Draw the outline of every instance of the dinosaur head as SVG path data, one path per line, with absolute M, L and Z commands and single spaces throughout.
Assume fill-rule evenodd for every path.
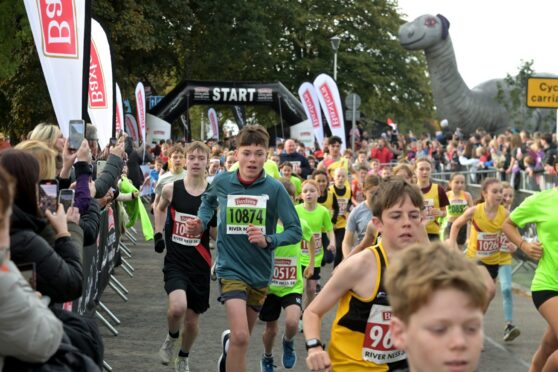
M 405 49 L 412 50 L 428 49 L 440 41 L 447 39 L 449 32 L 449 21 L 443 16 L 439 14 L 435 16 L 428 14 L 419 17 L 412 21 L 401 26 L 399 30 L 399 37 L 400 43 Z

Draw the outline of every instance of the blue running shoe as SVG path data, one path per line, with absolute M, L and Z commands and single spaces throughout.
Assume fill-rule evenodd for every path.
M 294 349 L 294 340 L 288 341 L 286 341 L 284 337 L 283 335 L 282 342 L 283 350 L 282 361 L 283 367 L 286 369 L 293 369 L 296 364 L 297 358 L 296 353 Z
M 260 368 L 261 372 L 274 372 L 275 364 L 274 366 L 274 361 L 273 357 L 268 357 L 264 354 L 260 362 Z

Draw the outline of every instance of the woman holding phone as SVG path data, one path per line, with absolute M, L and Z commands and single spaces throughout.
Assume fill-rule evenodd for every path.
M 70 236 L 67 217 L 63 207 L 59 204 L 56 213 L 40 210 L 38 201 L 39 177 L 40 172 L 39 163 L 31 154 L 26 151 L 15 149 L 5 150 L 0 155 L 0 164 L 16 181 L 12 219 L 10 230 L 10 241 L 11 258 L 15 264 L 34 263 L 36 270 L 36 290 L 50 297 L 53 302 L 65 302 L 81 297 L 83 276 L 80 258 L 80 249 Z M 49 224 L 54 231 L 54 243 L 52 247 L 41 235 Z M 77 212 L 73 207 L 70 211 L 70 218 L 75 219 L 71 215 Z

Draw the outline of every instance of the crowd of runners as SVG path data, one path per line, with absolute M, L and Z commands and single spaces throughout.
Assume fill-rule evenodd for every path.
M 271 147 L 269 133 L 260 125 L 244 126 L 232 142 L 163 142 L 143 153 L 125 135 L 101 152 L 91 126 L 81 147 L 72 153 L 57 127 L 45 125 L 40 132 L 50 146 L 27 142 L 0 153 L 0 189 L 11 190 L 0 198 L 1 275 L 12 272 L 4 245 L 9 245 L 17 261 L 17 225 L 10 225 L 10 213 L 27 207 L 41 178 L 55 178 L 76 189 L 76 208 L 40 213 L 33 203 L 34 218 L 45 217 L 54 229 L 54 248 L 44 245 L 65 269 L 57 275 L 81 275 L 79 252 L 71 227 L 80 224 L 85 239 L 96 239 L 85 217 L 115 200 L 137 200 L 141 189 L 144 196 L 154 193 L 146 206 L 153 212 L 155 252 L 164 254 L 163 280 L 168 299 L 167 334 L 161 334 L 160 361 L 181 371 L 195 370 L 196 358 L 189 356 L 199 332 L 199 317 L 209 308 L 211 280 L 216 280 L 228 325 L 221 335 L 221 354 L 215 361 L 218 371 L 244 371 L 253 328 L 258 319 L 265 323 L 262 339 L 261 371 L 268 372 L 280 365 L 291 370 L 302 357 L 309 370 L 340 371 L 475 371 L 483 345 L 483 315 L 494 297 L 499 279 L 503 300 L 502 338 L 509 343 L 522 334 L 514 324 L 511 273 L 512 254 L 518 248 L 539 264 L 531 287 L 534 305 L 549 325 L 532 360 L 531 371 L 558 371 L 558 251 L 555 246 L 558 223 L 558 187 L 537 192 L 512 210 L 514 194 L 519 187 L 517 173 L 524 172 L 533 179 L 542 174 L 546 182 L 534 182 L 545 190 L 558 169 L 555 142 L 551 135 L 504 134 L 494 137 L 479 132 L 464 140 L 461 133 L 420 138 L 389 132 L 376 139 L 360 138 L 356 153 L 343 148 L 342 138 L 329 137 L 322 150 L 312 151 L 292 138 Z M 78 298 L 82 288 L 64 287 L 63 281 L 54 290 L 41 279 L 39 289 L 57 302 Z M 322 334 L 324 314 L 337 307 L 330 335 Z M 535 224 L 539 240 L 525 240 L 519 231 L 528 224 Z M 476 201 L 466 189 L 470 177 L 481 183 L 480 196 Z M 447 186 L 433 182 L 432 173 L 443 170 L 451 171 Z M 105 158 L 108 163 L 96 178 L 95 161 Z M 304 342 L 308 354 L 296 355 L 294 342 Z M 477 170 L 493 167 L 498 177 L 486 177 Z M 61 339 L 45 344 L 45 355 L 57 348 Z M 529 175 L 530 157 L 535 156 L 538 169 Z M 59 332 L 61 325 L 47 317 L 43 321 Z M 9 331 L 0 347 L 12 346 Z M 53 275 L 53 270 L 37 262 L 44 274 Z M 23 292 L 27 302 L 33 295 L 19 282 Z M 48 175 L 34 174 L 34 169 L 51 169 Z M 275 341 L 280 344 L 281 355 L 273 355 Z M 69 256 L 61 251 L 62 244 L 68 245 Z M 15 355 L 25 358 L 23 345 Z M 54 166 L 57 158 L 62 160 L 61 167 Z M 139 167 L 152 162 L 148 170 Z M 27 191 L 22 185 L 31 180 Z M 467 165 L 472 172 L 461 172 Z M 0 295 L 11 293 L 1 288 Z
M 517 183 L 502 181 L 506 174 L 514 175 L 514 155 L 507 144 L 520 135 L 508 134 L 490 139 L 492 155 L 474 163 L 477 169 L 494 165 L 500 173 L 498 177 L 477 176 L 481 184 L 480 198 L 476 201 L 465 189 L 467 175 L 458 171 L 468 160 L 457 150 L 462 139 L 454 135 L 446 147 L 429 147 L 429 152 L 397 153 L 397 134 L 384 135 L 374 142 L 370 152 L 364 139 L 354 159 L 351 150 L 341 151 L 342 139 L 329 137 L 324 151 L 308 152 L 303 145 L 292 138 L 270 149 L 268 131 L 258 125 L 244 127 L 235 139 L 235 149 L 225 149 L 221 144 L 196 142 L 171 145 L 164 142 L 159 150 L 168 171 L 161 170 L 152 205 L 155 217 L 155 250 L 160 253 L 166 249 L 163 273 L 168 299 L 168 332 L 158 353 L 163 364 L 174 362 L 177 371 L 189 371 L 189 354 L 198 332 L 199 317 L 209 306 L 210 277 L 217 281 L 229 326 L 221 336 L 222 353 L 217 362 L 219 371 L 245 371 L 246 355 L 253 327 L 258 318 L 265 323 L 260 370 L 270 372 L 280 363 L 289 370 L 298 362 L 293 342 L 300 331 L 307 349 L 306 364 L 310 370 L 341 371 L 378 370 L 410 371 L 476 370 L 483 345 L 483 316 L 495 294 L 496 280 L 500 281 L 503 298 L 503 340 L 510 343 L 522 333 L 514 326 L 511 281 L 512 254 L 518 247 L 534 260 L 542 260 L 534 280 L 533 300 L 550 325 L 533 360 L 532 371 L 552 370 L 558 361 L 557 319 L 551 309 L 558 307 L 558 280 L 547 276 L 556 266 L 551 257 L 552 241 L 539 231 L 540 242 L 524 241 L 517 229 L 528 223 L 540 224 L 539 230 L 549 229 L 548 217 L 558 217 L 537 199 L 556 198 L 556 189 L 539 192 L 512 212 L 511 208 Z M 552 150 L 540 156 L 544 171 L 551 175 L 557 172 L 555 146 L 546 146 Z M 324 314 L 338 306 L 329 337 L 320 333 Z M 453 170 L 447 186 L 431 182 L 432 171 Z M 474 134 L 466 144 L 482 141 L 489 141 L 486 135 Z M 279 357 L 272 353 L 274 342 L 279 336 L 282 352 Z M 324 277 L 322 267 L 331 264 L 335 269 L 330 277 Z M 509 157 L 498 160 L 497 147 Z M 537 208 L 545 211 L 534 215 L 526 212 Z M 284 330 L 278 327 L 284 309 Z

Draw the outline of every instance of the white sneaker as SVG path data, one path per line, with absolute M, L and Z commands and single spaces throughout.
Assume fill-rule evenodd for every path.
M 189 366 L 188 359 L 187 357 L 182 357 L 178 356 L 175 361 L 175 372 L 190 372 Z
M 158 353 L 161 360 L 162 364 L 167 365 L 169 364 L 174 355 L 175 346 L 177 345 L 179 338 L 174 339 L 167 334 L 166 338 L 163 343 Z

